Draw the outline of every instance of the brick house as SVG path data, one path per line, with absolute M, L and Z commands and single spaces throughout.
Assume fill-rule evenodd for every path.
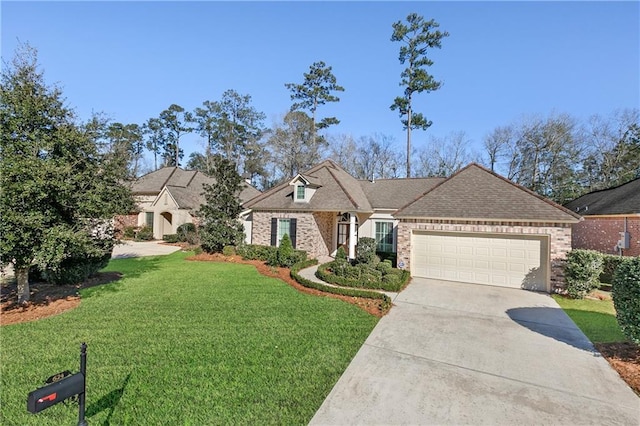
M 137 211 L 115 218 L 116 228 L 120 230 L 127 226 L 149 226 L 153 229 L 154 239 L 162 239 L 163 235 L 176 233 L 179 226 L 186 223 L 197 223 L 196 212 L 204 201 L 203 193 L 205 184 L 212 184 L 215 180 L 199 171 L 191 170 L 184 170 L 178 167 L 164 167 L 141 177 L 132 183 L 132 191 L 136 203 Z M 249 184 L 245 182 L 239 197 L 242 202 L 246 201 L 261 193 Z
M 627 256 L 640 256 L 640 178 L 638 178 L 619 186 L 586 194 L 566 204 L 567 208 L 581 215 L 585 219 L 573 226 L 572 247 L 576 249 L 589 249 L 608 254 L 615 254 Z
M 372 237 L 378 242 L 378 250 L 397 252 L 398 267 L 410 270 L 413 276 L 556 292 L 563 284 L 561 266 L 566 254 L 571 248 L 571 225 L 580 221 L 580 216 L 475 164 L 470 165 L 448 178 L 388 179 L 373 181 L 355 179 L 330 159 L 247 202 L 244 206 L 251 210 L 252 244 L 277 245 L 283 235 L 288 233 L 295 247 L 307 251 L 313 257 L 334 255 L 338 247 L 343 246 L 352 259 L 355 255 L 355 246 L 359 237 Z

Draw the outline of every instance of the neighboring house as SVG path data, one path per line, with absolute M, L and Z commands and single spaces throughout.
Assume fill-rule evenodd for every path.
M 153 230 L 154 238 L 159 239 L 168 234 L 175 234 L 179 226 L 186 223 L 198 223 L 196 213 L 200 206 L 205 200 L 203 195 L 204 189 L 203 184 L 213 184 L 215 180 L 199 171 L 187 171 L 177 167 L 165 167 L 140 177 L 133 183 L 132 190 L 137 206 L 138 212 L 125 216 L 120 216 L 116 220 L 120 228 L 127 226 L 150 226 Z M 248 183 L 243 183 L 243 188 L 239 196 L 242 203 L 261 193 Z
M 627 256 L 640 256 L 640 178 L 619 186 L 586 194 L 566 204 L 567 208 L 581 215 L 585 220 L 574 225 L 573 230 L 572 246 L 576 249 L 590 249 L 609 254 L 617 254 Z
M 332 161 L 328 160 L 245 203 L 252 212 L 252 244 L 277 245 L 283 235 L 288 233 L 297 249 L 306 250 L 312 257 L 334 255 L 339 246 L 345 247 L 349 257 L 354 258 L 357 238 L 372 237 L 376 239 L 379 251 L 397 252 L 398 266 L 410 270 L 413 276 L 549 291 L 562 287 L 561 263 L 571 246 L 571 225 L 580 221 L 580 216 L 475 164 L 471 164 L 449 178 L 388 179 L 375 181 L 357 180 Z

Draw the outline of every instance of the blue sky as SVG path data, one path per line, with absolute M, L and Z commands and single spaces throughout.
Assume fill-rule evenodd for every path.
M 319 108 L 319 116 L 336 116 L 342 122 L 328 131 L 359 136 L 381 133 L 392 136 L 401 151 L 406 139 L 397 114 L 389 109 L 394 97 L 401 94 L 398 55 L 399 44 L 390 41 L 392 23 L 416 12 L 439 23 L 451 36 L 443 40 L 443 47 L 428 54 L 436 62 L 429 71 L 445 84 L 440 91 L 415 97 L 414 109 L 424 113 L 435 124 L 426 132 L 414 132 L 414 146 L 421 147 L 431 135 L 441 137 L 456 131 L 465 131 L 474 149 L 480 150 L 482 138 L 493 129 L 525 116 L 567 112 L 582 120 L 595 113 L 606 115 L 619 108 L 637 108 L 640 104 L 640 2 L 17 2 L 1 1 L 2 60 L 10 60 L 19 39 L 37 48 L 47 83 L 59 83 L 69 103 L 84 120 L 94 111 L 103 111 L 115 121 L 140 124 L 175 103 L 192 110 L 206 100 L 218 100 L 227 88 L 251 95 L 255 107 L 266 114 L 268 127 L 288 110 L 292 102 L 284 83 L 301 81 L 310 64 L 321 60 L 332 66 L 339 83 L 346 88 L 340 102 Z M 188 135 L 180 142 L 187 153 L 201 149 L 198 135 Z

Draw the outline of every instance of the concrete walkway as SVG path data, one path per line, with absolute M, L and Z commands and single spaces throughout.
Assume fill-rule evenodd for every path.
M 395 298 L 394 307 L 377 325 L 313 418 L 310 424 L 418 424 L 457 425 L 468 424 L 509 425 L 548 424 L 563 425 L 640 425 L 640 400 L 601 356 L 594 349 L 591 343 L 550 296 L 527 291 L 414 278 L 411 284 Z
M 166 255 L 180 250 L 181 247 L 163 244 L 158 241 L 146 241 L 142 242 L 130 241 L 123 241 L 123 244 L 118 244 L 113 248 L 112 259 L 160 255 Z

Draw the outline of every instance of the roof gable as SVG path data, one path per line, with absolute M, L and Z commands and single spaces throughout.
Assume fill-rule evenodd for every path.
M 640 214 L 640 177 L 619 186 L 602 190 L 592 192 L 584 195 L 566 204 L 565 207 L 584 216 L 599 215 Z
M 359 182 L 334 162 L 330 160 L 326 160 L 300 175 L 306 181 L 318 188 L 308 202 L 303 205 L 295 202 L 291 184 L 294 180 L 288 181 L 269 190 L 246 203 L 246 207 L 258 210 L 276 210 L 281 209 L 323 211 L 352 211 L 373 212 L 372 208 Z
M 575 223 L 579 221 L 579 216 L 551 201 L 492 172 L 477 164 L 472 163 L 398 210 L 394 215 L 399 218 L 427 218 L 481 220 L 520 221 L 565 222 Z

